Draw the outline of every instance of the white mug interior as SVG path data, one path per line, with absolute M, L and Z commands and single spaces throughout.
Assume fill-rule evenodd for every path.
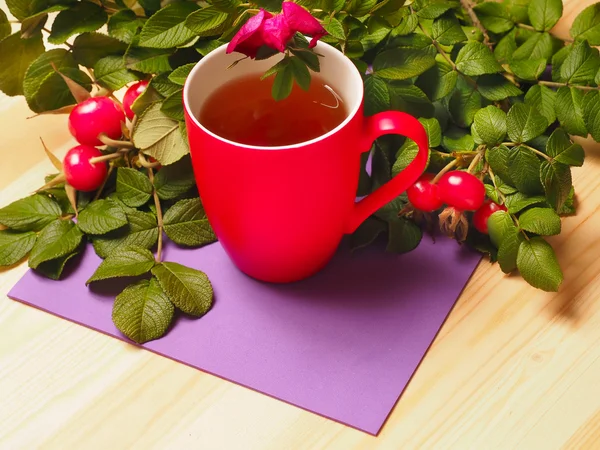
M 236 51 L 227 55 L 226 50 L 227 44 L 217 48 L 199 61 L 189 74 L 184 87 L 183 96 L 184 106 L 198 127 L 210 135 L 227 143 L 248 148 L 265 149 L 286 149 L 303 146 L 321 140 L 343 128 L 359 110 L 363 96 L 363 84 L 361 76 L 355 65 L 342 53 L 330 45 L 319 41 L 314 50 L 320 54 L 320 69 L 319 76 L 343 99 L 347 114 L 346 119 L 334 129 L 323 135 L 309 141 L 278 147 L 261 147 L 242 144 L 230 141 L 215 134 L 202 125 L 198 119 L 198 114 L 207 98 L 219 87 L 237 78 L 250 74 L 256 74 L 258 78 L 268 69 L 284 57 L 281 53 L 264 60 L 253 60 L 248 58 L 241 61 L 233 67 L 227 68 L 232 64 L 244 56 Z

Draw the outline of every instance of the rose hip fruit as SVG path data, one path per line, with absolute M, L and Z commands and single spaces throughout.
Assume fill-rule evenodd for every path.
M 135 114 L 131 108 L 131 107 L 134 102 L 146 89 L 149 83 L 148 81 L 139 81 L 129 87 L 124 95 L 123 100 L 123 108 L 127 117 L 132 120 Z
M 416 209 L 427 212 L 431 212 L 440 208 L 443 204 L 439 196 L 439 188 L 437 184 L 432 184 L 431 181 L 434 177 L 434 175 L 429 173 L 424 173 L 416 183 L 407 189 L 407 195 L 410 202 Z
M 473 215 L 472 221 L 475 228 L 481 233 L 488 234 L 488 220 L 493 213 L 499 211 L 507 211 L 507 209 L 504 205 L 500 205 L 496 203 L 491 200 L 487 199 L 483 204 Z
M 485 197 L 485 189 L 483 183 L 476 177 L 468 172 L 460 171 L 450 171 L 442 176 L 438 182 L 440 197 L 443 202 L 461 211 L 475 211 L 483 204 Z
M 71 133 L 80 144 L 95 146 L 104 144 L 97 138 L 102 132 L 112 139 L 119 139 L 122 134 L 121 123 L 125 121 L 125 115 L 121 106 L 110 98 L 106 97 L 93 97 L 78 104 L 71 112 L 69 116 L 68 126 Z
M 77 190 L 82 191 L 93 191 L 100 187 L 107 174 L 107 167 L 105 162 L 101 162 L 93 164 L 89 163 L 91 158 L 102 156 L 102 154 L 97 148 L 86 145 L 78 145 L 68 151 L 63 161 L 63 169 L 67 182 Z

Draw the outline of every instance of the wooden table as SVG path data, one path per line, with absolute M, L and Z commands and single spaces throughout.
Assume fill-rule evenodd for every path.
M 600 448 L 600 145 L 585 143 L 587 157 L 584 167 L 573 171 L 579 204 L 578 215 L 564 219 L 562 235 L 551 239 L 565 273 L 565 282 L 557 295 L 534 290 L 517 276 L 503 276 L 498 267 L 482 262 L 459 299 L 458 303 L 379 436 L 374 437 L 289 405 L 10 300 L 5 295 L 27 269 L 26 264 L 0 273 L 0 449 L 54 448 L 58 449 L 183 448 L 238 450 L 331 448 L 342 449 L 509 449 Z M 44 155 L 38 136 L 61 155 L 71 144 L 64 116 L 48 116 L 25 120 L 30 115 L 22 98 L 0 98 L 0 207 L 37 188 L 44 174 L 53 170 Z M 575 15 L 592 1 L 573 0 L 565 3 L 565 15 L 555 33 L 565 36 Z

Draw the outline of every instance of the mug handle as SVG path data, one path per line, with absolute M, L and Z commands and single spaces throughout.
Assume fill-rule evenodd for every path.
M 414 141 L 418 147 L 418 153 L 411 163 L 402 171 L 389 181 L 355 204 L 345 230 L 347 234 L 353 233 L 361 223 L 378 210 L 394 199 L 415 183 L 425 170 L 429 153 L 427 133 L 421 123 L 411 115 L 397 111 L 387 111 L 365 118 L 364 133 L 367 142 L 364 148 L 370 149 L 373 141 L 386 134 L 396 134 L 404 136 Z

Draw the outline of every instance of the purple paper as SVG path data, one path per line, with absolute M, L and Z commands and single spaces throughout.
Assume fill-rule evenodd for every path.
M 205 317 L 195 320 L 181 315 L 166 336 L 141 347 L 372 434 L 377 434 L 443 323 L 481 257 L 446 238 L 440 238 L 434 243 L 426 236 L 417 250 L 405 255 L 390 255 L 377 246 L 351 253 L 343 248 L 323 271 L 310 279 L 287 285 L 275 285 L 258 282 L 244 275 L 235 268 L 218 243 L 197 250 L 186 250 L 170 246 L 166 247 L 165 258 L 205 271 L 211 280 L 215 291 L 215 305 Z M 29 270 L 9 294 L 11 298 L 124 340 L 111 321 L 113 297 L 131 280 L 104 281 L 87 288 L 85 282 L 101 262 L 91 248 L 87 248 L 77 267 L 61 282 L 49 280 Z

